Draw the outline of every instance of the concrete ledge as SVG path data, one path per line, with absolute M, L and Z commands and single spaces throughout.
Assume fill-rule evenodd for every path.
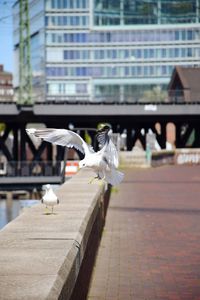
M 69 181 L 62 185 L 57 193 L 60 200 L 60 205 L 56 206 L 54 215 L 44 215 L 44 206 L 41 204 L 31 208 L 27 208 L 20 216 L 6 226 L 0 233 L 0 299 L 7 300 L 15 300 L 66 299 L 70 299 L 88 246 L 88 241 L 94 225 L 99 226 L 98 231 L 100 235 L 105 214 L 104 204 L 105 184 L 100 186 L 98 181 L 88 185 L 89 178 L 94 175 L 89 171 L 81 171 Z
M 132 151 L 120 151 L 120 155 L 119 153 L 120 159 L 120 165 L 122 168 L 126 168 L 141 167 L 145 168 L 149 167 L 149 163 L 148 165 L 146 157 L 146 152 L 142 150 L 137 150 L 133 149 Z

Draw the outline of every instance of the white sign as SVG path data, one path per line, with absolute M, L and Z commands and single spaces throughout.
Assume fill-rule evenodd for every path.
M 145 105 L 144 108 L 145 111 L 157 111 L 157 105 L 149 104 L 147 105 Z

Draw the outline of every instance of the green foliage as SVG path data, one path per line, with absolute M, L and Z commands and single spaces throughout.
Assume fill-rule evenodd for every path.
M 163 102 L 166 98 L 167 100 L 167 93 L 166 91 L 162 91 L 160 87 L 158 86 L 154 87 L 152 90 L 146 91 L 144 91 L 143 96 L 143 98 L 141 102 Z

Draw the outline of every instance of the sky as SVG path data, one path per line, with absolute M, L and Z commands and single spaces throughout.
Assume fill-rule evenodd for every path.
M 13 63 L 13 49 L 12 34 L 13 36 L 12 29 L 12 4 L 16 1 L 14 0 L 0 0 L 0 64 L 4 64 L 4 70 L 6 71 L 13 72 L 14 68 Z

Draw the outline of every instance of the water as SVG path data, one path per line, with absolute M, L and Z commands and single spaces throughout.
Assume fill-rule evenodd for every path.
M 39 203 L 41 201 L 37 200 L 31 200 L 29 199 L 25 200 L 11 199 L 7 198 L 9 199 L 0 199 L 0 229 L 1 229 L 8 223 L 16 218 L 22 211 L 24 207 L 30 207 Z

